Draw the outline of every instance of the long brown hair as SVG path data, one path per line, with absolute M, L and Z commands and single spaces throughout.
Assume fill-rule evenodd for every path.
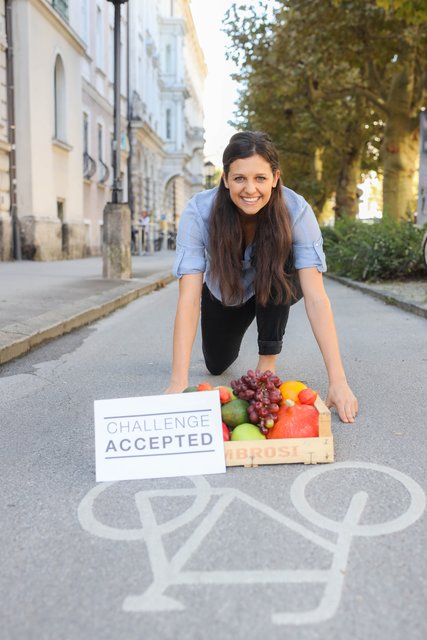
M 291 301 L 293 290 L 289 278 L 292 243 L 292 235 L 290 218 L 283 198 L 280 178 L 273 189 L 269 201 L 257 214 L 257 227 L 254 239 L 256 245 L 254 266 L 256 272 L 254 285 L 257 302 L 264 306 L 270 301 L 277 304 Z M 232 201 L 222 178 L 210 214 L 210 239 L 209 248 L 212 278 L 219 284 L 222 300 L 226 304 L 238 304 L 243 302 L 243 287 L 241 275 L 241 249 L 243 241 L 243 232 L 239 217 L 238 209 Z M 244 131 L 233 135 L 223 154 L 223 175 L 228 176 L 231 164 L 236 160 L 258 155 L 264 158 L 270 165 L 273 175 L 279 168 L 278 155 L 270 137 L 266 133 Z

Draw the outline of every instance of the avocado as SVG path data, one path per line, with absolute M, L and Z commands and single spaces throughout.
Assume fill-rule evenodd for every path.
M 198 391 L 198 387 L 196 386 L 190 386 L 183 390 L 183 393 L 193 392 L 197 392 Z
M 222 419 L 226 424 L 228 426 L 233 428 L 240 424 L 249 422 L 248 413 L 247 411 L 249 404 L 247 401 L 240 399 L 236 399 L 222 405 L 221 409 Z

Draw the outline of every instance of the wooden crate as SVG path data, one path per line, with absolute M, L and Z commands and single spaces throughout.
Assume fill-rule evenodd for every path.
M 279 439 L 229 442 L 224 442 L 226 466 L 236 466 L 255 467 L 260 465 L 275 464 L 302 463 L 306 464 L 329 463 L 334 461 L 333 435 L 331 429 L 331 413 L 322 400 L 318 397 L 315 402 L 315 406 L 319 412 L 319 437 L 313 438 Z

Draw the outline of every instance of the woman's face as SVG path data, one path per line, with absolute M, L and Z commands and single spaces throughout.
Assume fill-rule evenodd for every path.
M 235 160 L 231 163 L 229 172 L 227 176 L 223 175 L 224 184 L 229 191 L 231 200 L 237 207 L 241 211 L 246 214 L 256 214 L 267 204 L 271 196 L 272 188 L 276 186 L 281 172 L 278 170 L 273 174 L 270 164 L 261 155 L 254 155 L 247 158 Z

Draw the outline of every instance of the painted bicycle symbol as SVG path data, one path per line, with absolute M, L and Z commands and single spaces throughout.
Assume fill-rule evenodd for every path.
M 324 591 L 318 606 L 310 610 L 298 612 L 285 611 L 272 614 L 272 623 L 283 625 L 298 625 L 321 622 L 333 618 L 339 607 L 352 539 L 358 536 L 376 536 L 394 533 L 405 529 L 419 519 L 425 510 L 426 498 L 423 490 L 412 478 L 392 468 L 364 462 L 342 462 L 332 466 L 314 467 L 301 473 L 291 486 L 290 495 L 294 507 L 309 522 L 336 535 L 335 541 L 321 535 L 242 491 L 232 488 L 213 488 L 203 476 L 188 478 L 194 487 L 179 489 L 155 489 L 139 491 L 134 496 L 141 527 L 129 529 L 111 527 L 99 521 L 94 514 L 94 506 L 98 497 L 116 483 L 111 482 L 98 485 L 88 492 L 79 505 L 78 516 L 82 528 L 93 535 L 108 539 L 127 541 L 145 541 L 153 574 L 153 581 L 143 593 L 125 597 L 122 609 L 129 612 L 177 611 L 186 609 L 182 602 L 165 594 L 169 587 L 179 585 L 272 584 L 324 584 Z M 319 570 L 210 570 L 197 571 L 184 568 L 224 513 L 236 501 L 240 501 L 331 554 L 330 568 Z M 339 521 L 327 517 L 314 510 L 306 496 L 307 486 L 321 475 L 339 470 L 360 470 L 380 473 L 400 483 L 409 495 L 408 509 L 392 520 L 375 524 L 362 524 L 362 519 L 369 497 L 367 491 L 358 491 L 351 496 L 343 519 Z M 190 508 L 167 521 L 158 523 L 152 503 L 156 498 L 181 499 L 193 498 Z M 190 523 L 198 517 L 198 523 L 184 543 L 171 558 L 167 557 L 163 537 Z M 213 497 L 217 498 L 213 505 L 209 505 Z

